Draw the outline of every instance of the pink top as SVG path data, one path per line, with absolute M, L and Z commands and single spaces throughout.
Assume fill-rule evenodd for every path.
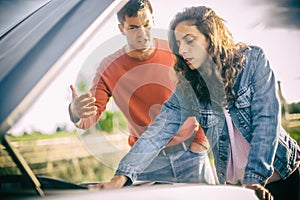
M 227 110 L 224 110 L 225 118 L 226 116 L 226 121 L 228 128 L 230 143 L 230 153 L 228 162 L 227 175 L 227 182 L 233 184 L 243 183 L 244 173 L 248 160 L 248 156 L 250 149 L 250 145 L 244 138 L 233 124 L 230 116 Z M 268 183 L 280 180 L 280 176 L 279 175 L 275 170 L 273 174 L 268 181 Z

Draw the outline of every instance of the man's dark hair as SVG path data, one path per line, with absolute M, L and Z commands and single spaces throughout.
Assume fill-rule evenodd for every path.
M 153 11 L 151 4 L 148 0 L 129 0 L 127 4 L 117 13 L 118 19 L 121 24 L 124 24 L 125 18 L 125 16 L 132 17 L 136 17 L 139 11 L 143 9 L 149 9 L 152 15 Z

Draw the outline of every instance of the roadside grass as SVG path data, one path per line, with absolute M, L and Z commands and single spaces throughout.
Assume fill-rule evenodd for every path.
M 21 136 L 16 136 L 9 134 L 9 136 L 10 140 L 14 142 L 21 141 L 31 141 L 43 139 L 59 138 L 71 136 L 76 136 L 77 134 L 77 132 L 75 131 L 71 132 L 64 131 L 60 132 L 57 132 L 53 134 L 44 134 L 40 132 L 25 133 Z M 288 129 L 287 131 L 291 136 L 291 137 L 295 139 L 300 146 L 300 127 L 296 127 L 298 128 Z
M 76 136 L 77 132 L 75 131 L 71 132 L 63 131 L 61 132 L 57 132 L 53 134 L 46 134 L 39 132 L 26 133 L 26 132 L 21 136 L 15 136 L 11 134 L 9 134 L 9 137 L 10 141 L 14 142 L 23 141 L 31 141 L 44 139 L 59 138 L 71 136 Z
M 287 131 L 291 136 L 293 138 L 297 141 L 298 145 L 300 145 L 300 127 L 296 128 L 295 128 L 287 130 Z

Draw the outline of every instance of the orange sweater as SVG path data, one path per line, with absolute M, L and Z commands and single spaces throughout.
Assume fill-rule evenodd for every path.
M 175 87 L 175 81 L 169 77 L 173 71 L 174 59 L 166 41 L 155 39 L 156 49 L 149 59 L 142 61 L 137 60 L 128 56 L 123 48 L 104 59 L 101 63 L 94 78 L 92 87 L 90 91 L 96 98 L 96 105 L 98 109 L 97 116 L 92 118 L 83 118 L 77 125 L 78 128 L 87 129 L 95 125 L 100 116 L 105 109 L 108 101 L 112 95 L 116 104 L 120 109 L 128 121 L 130 133 L 128 141 L 131 147 L 135 142 L 159 113 L 162 105 L 170 96 Z M 175 135 L 168 145 L 174 145 L 185 140 L 192 135 L 197 127 L 195 119 L 191 118 L 181 129 L 177 135 Z M 195 138 L 196 142 L 202 144 L 205 138 L 202 128 L 200 129 Z

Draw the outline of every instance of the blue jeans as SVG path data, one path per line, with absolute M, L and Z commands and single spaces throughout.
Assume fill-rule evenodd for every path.
M 138 175 L 137 180 L 142 181 L 156 181 L 160 182 L 181 183 L 197 183 L 216 184 L 214 172 L 210 163 L 207 151 L 196 153 L 192 152 L 188 149 L 189 150 L 164 155 L 160 153 L 152 162 L 142 173 Z

